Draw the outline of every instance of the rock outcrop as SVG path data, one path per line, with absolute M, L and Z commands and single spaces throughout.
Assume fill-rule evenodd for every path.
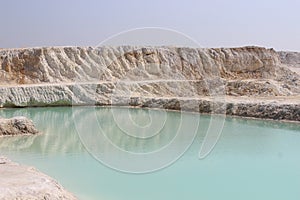
M 40 132 L 35 128 L 35 127 L 32 121 L 28 119 L 25 117 L 17 116 L 19 117 L 15 117 L 8 119 L 0 118 L 0 136 L 15 135 L 19 135 L 36 134 Z
M 69 47 L 37 48 L 0 50 L 0 107 L 52 106 L 91 105 L 118 105 L 162 108 L 187 110 L 199 112 L 219 113 L 246 116 L 278 119 L 299 120 L 300 75 L 292 71 L 288 63 L 292 62 L 282 53 L 278 53 L 272 49 L 257 47 L 200 49 L 188 48 L 164 47 L 144 47 L 122 46 L 120 47 L 101 47 L 97 48 Z
M 4 157 L 0 157 L 0 199 L 3 200 L 66 200 L 74 200 L 77 198 L 68 192 L 60 185 L 55 180 L 31 167 L 20 165 L 11 161 Z
M 298 72 L 296 73 L 300 74 L 300 53 L 298 52 L 288 52 L 280 51 L 279 53 L 278 51 L 280 58 L 281 62 L 286 65 L 293 71 Z

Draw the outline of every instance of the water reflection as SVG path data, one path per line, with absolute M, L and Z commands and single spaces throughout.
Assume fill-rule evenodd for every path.
M 79 153 L 85 151 L 84 147 L 77 132 L 78 128 L 85 131 L 85 139 L 89 141 L 94 141 L 94 145 L 108 145 L 105 143 L 98 143 L 102 141 L 97 140 L 97 134 L 104 133 L 107 138 L 117 146 L 125 150 L 138 153 L 154 151 L 167 145 L 176 135 L 180 125 L 182 115 L 177 112 L 166 112 L 157 110 L 137 109 L 112 108 L 108 107 L 78 107 L 74 108 L 68 107 L 47 107 L 45 108 L 0 109 L 0 116 L 4 117 L 23 116 L 30 118 L 42 133 L 41 135 L 29 136 L 4 137 L 0 139 L 0 145 L 1 151 L 25 151 L 46 154 L 50 154 Z M 283 123 L 274 121 L 241 119 L 227 116 L 225 126 L 230 128 L 225 131 L 238 132 L 240 135 L 246 132 L 245 126 L 252 127 L 280 129 L 286 129 L 300 131 L 300 127 L 299 123 Z M 210 115 L 202 115 L 199 123 L 198 138 L 202 140 L 207 130 L 210 120 Z M 193 124 L 200 115 L 194 114 L 190 114 L 190 125 L 193 126 Z M 261 137 L 275 137 L 271 135 L 265 136 L 261 133 Z M 236 127 L 236 130 L 228 130 L 232 127 Z M 109 151 L 109 147 L 107 147 L 106 151 Z M 75 127 L 74 120 L 77 123 Z
M 139 139 L 123 133 L 122 129 L 135 128 L 128 126 L 118 128 L 110 108 L 92 107 L 79 107 L 73 108 L 67 107 L 55 108 L 0 109 L 0 116 L 7 117 L 22 115 L 32 119 L 43 134 L 35 136 L 21 136 L 0 138 L 0 154 L 9 154 L 8 156 L 18 162 L 34 166 L 55 178 L 69 190 L 82 199 L 98 199 L 102 197 L 106 199 L 127 199 L 136 200 L 148 198 L 149 199 L 214 199 L 264 199 L 299 199 L 300 195 L 299 191 L 300 179 L 299 170 L 300 164 L 299 149 L 300 135 L 300 125 L 293 123 L 283 123 L 275 121 L 250 120 L 227 117 L 221 138 L 209 156 L 202 160 L 197 159 L 199 148 L 207 130 L 211 115 L 190 115 L 190 121 L 193 126 L 192 116 L 200 117 L 200 124 L 196 140 L 186 153 L 173 165 L 155 173 L 140 175 L 123 174 L 105 167 L 87 154 L 76 132 L 74 121 L 74 116 L 79 127 L 90 141 L 94 141 L 96 146 L 102 143 L 98 139 L 99 124 L 102 124 L 102 128 L 111 141 L 122 148 L 135 152 L 146 152 L 163 146 L 175 136 L 174 130 L 178 127 L 179 114 L 175 112 L 166 112 L 167 119 L 165 124 L 162 128 L 162 134 L 149 137 L 148 144 L 145 139 Z M 151 121 L 147 110 L 129 109 L 133 121 L 140 115 L 145 121 L 136 121 L 138 125 L 145 126 Z M 125 111 L 115 107 L 115 112 L 120 114 L 118 119 L 120 123 L 129 123 L 131 119 Z M 106 153 L 110 151 L 110 147 L 106 145 L 102 150 Z M 164 117 L 155 117 L 163 121 Z M 182 142 L 186 140 L 183 133 Z
M 20 116 L 25 116 L 32 119 L 38 130 L 42 132 L 40 135 L 32 136 L 5 137 L 0 139 L 0 148 L 4 151 L 26 151 L 38 154 L 60 154 L 74 152 L 80 152 L 85 151 L 77 135 L 75 130 L 74 125 L 72 118 L 72 110 L 69 108 L 62 108 L 56 107 L 54 108 L 35 108 L 13 109 L 6 109 L 0 110 L 0 115 L 6 117 Z

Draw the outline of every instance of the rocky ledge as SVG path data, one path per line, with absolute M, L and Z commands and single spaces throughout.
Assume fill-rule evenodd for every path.
M 0 157 L 0 199 L 3 200 L 66 200 L 74 200 L 77 198 L 63 189 L 55 180 L 31 167 L 20 165 L 11 161 L 4 157 Z
M 26 118 L 27 117 L 17 116 L 19 117 L 14 117 L 9 119 L 5 119 L 0 117 L 0 136 L 15 135 L 21 135 L 36 134 L 40 132 L 35 128 L 35 127 L 32 121 Z
M 0 49 L 0 107 L 55 106 L 92 105 L 111 105 L 149 107 L 235 115 L 239 116 L 290 120 L 299 121 L 300 76 L 297 72 L 300 57 L 297 53 L 285 52 L 277 52 L 273 50 L 260 47 L 220 48 L 201 49 L 173 47 L 144 47 L 123 46 L 119 47 L 58 47 L 15 49 Z

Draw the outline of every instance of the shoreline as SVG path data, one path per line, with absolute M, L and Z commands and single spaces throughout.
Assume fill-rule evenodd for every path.
M 263 118 L 246 116 L 234 115 L 227 114 L 209 113 L 203 112 L 189 111 L 183 110 L 167 109 L 156 107 L 147 107 L 133 106 L 107 105 L 50 105 L 48 106 L 34 106 L 6 107 L 1 107 L 0 110 L 11 109 L 16 109 L 37 108 L 42 108 L 46 107 L 50 108 L 53 107 L 82 107 L 109 108 L 113 108 L 115 107 L 119 108 L 140 109 L 162 110 L 165 110 L 169 112 L 180 112 L 190 114 L 210 115 L 213 116 L 227 117 L 237 119 L 241 119 L 258 120 L 267 121 L 276 123 L 277 122 L 281 123 L 300 124 L 300 121 L 298 120 L 275 119 L 269 118 Z M 0 135 L 0 139 L 2 137 L 14 137 L 14 135 Z M 24 134 L 22 135 L 28 136 L 32 135 L 30 134 Z M 35 135 L 39 135 L 43 133 L 39 133 Z
M 56 200 L 61 199 L 66 199 L 75 200 L 76 198 L 75 196 L 64 189 L 57 181 L 43 173 L 40 172 L 32 167 L 30 167 L 20 164 L 14 162 L 8 161 L 7 157 L 3 158 L 0 154 L 0 199 L 8 199 L 12 198 L 9 193 L 1 192 L 1 187 L 12 193 L 18 194 L 20 200 L 33 199 L 37 200 L 42 199 L 46 197 L 50 199 Z M 11 179 L 4 179 L 9 176 L 13 180 L 14 176 L 7 175 L 10 173 L 4 172 L 11 166 L 3 166 L 7 164 L 12 164 L 15 166 L 12 170 L 16 173 L 21 170 L 22 172 L 26 171 L 27 175 L 31 176 L 30 180 L 34 179 L 33 183 L 30 184 L 35 184 L 37 185 L 34 190 L 29 190 L 25 188 L 20 190 L 19 188 L 24 181 L 28 180 L 28 177 L 24 178 L 23 174 L 18 173 L 17 183 L 14 183 Z M 288 121 L 280 120 L 262 119 L 245 117 L 235 116 L 225 116 L 236 120 L 243 119 L 249 119 L 254 122 L 254 121 L 258 121 L 272 122 L 277 125 L 280 123 L 288 123 L 291 125 L 300 125 L 300 121 Z M 145 109 L 159 109 L 161 108 L 140 107 L 132 106 L 126 107 L 124 106 L 120 108 Z M 179 112 L 197 114 L 199 113 L 189 111 L 167 110 L 173 112 Z M 225 115 L 216 114 L 200 113 L 206 115 L 210 115 L 223 117 Z M 95 108 L 104 107 L 120 107 L 118 106 L 94 106 Z M 13 187 L 8 185 L 18 185 L 18 187 Z M 57 194 L 59 196 L 50 196 L 53 194 Z M 4 109 L 16 109 L 14 108 L 1 108 Z M 0 140 L 3 137 L 9 137 L 7 136 L 0 136 Z M 47 180 L 40 183 L 39 180 Z M 54 190 L 56 192 L 48 192 Z M 1 198 L 1 194 L 5 196 Z M 89 106 L 81 106 L 84 107 L 91 107 Z M 31 196 L 32 192 L 35 194 Z M 40 188 L 46 188 L 45 190 Z M 15 189 L 15 192 L 11 191 Z
M 293 72 L 294 68 L 300 69 L 299 63 L 300 53 L 294 52 L 277 52 L 273 49 L 253 46 L 230 48 L 205 48 L 132 46 L 104 47 L 69 47 L 45 47 L 14 49 L 1 49 L 0 54 L 0 94 L 0 107 L 78 106 L 84 105 L 97 106 L 128 106 L 158 108 L 174 110 L 192 111 L 202 113 L 223 114 L 250 118 L 300 121 L 300 74 Z
M 0 87 L 0 91 L 6 92 L 6 93 L 0 102 L 0 109 L 9 108 L 40 107 L 82 106 L 123 106 L 147 108 L 155 108 L 182 111 L 188 111 L 197 113 L 220 114 L 261 119 L 283 120 L 294 121 L 300 121 L 300 95 L 289 96 L 265 97 L 230 96 L 226 95 L 219 97 L 209 96 L 187 97 L 177 97 L 167 96 L 163 97 L 159 96 L 116 96 L 112 93 L 103 95 L 101 92 L 96 92 L 95 87 L 102 87 L 102 85 L 96 84 L 90 85 L 82 85 L 78 87 L 74 85 L 48 86 L 40 86 L 34 87 L 26 86 L 26 90 L 20 86 L 17 89 L 13 87 L 8 89 Z M 19 92 L 21 98 L 10 98 L 15 94 Z M 82 96 L 82 92 L 77 92 L 82 90 L 84 87 L 85 96 Z M 3 102 L 6 95 L 7 97 L 4 104 Z M 43 93 L 39 93 L 39 91 L 43 91 Z
M 161 109 L 179 112 L 197 113 L 218 116 L 227 116 L 237 119 L 263 120 L 278 123 L 288 123 L 298 126 L 300 122 L 300 67 L 299 63 L 300 53 L 290 52 L 277 52 L 273 49 L 252 46 L 232 48 L 192 48 L 178 47 L 121 46 L 117 47 L 51 47 L 11 49 L 0 49 L 0 56 L 0 100 L 0 110 L 8 108 L 43 107 L 80 106 L 96 106 L 141 108 L 152 109 Z M 0 181 L 0 190 L 5 181 Z M 4 177 L 1 172 L 0 179 Z M 21 187 L 20 183 L 15 184 Z
M 76 200 L 77 198 L 72 194 L 67 191 L 55 180 L 49 176 L 32 167 L 16 163 L 8 159 L 7 157 L 0 155 L 0 199 L 5 200 L 13 199 L 28 200 L 28 199 L 35 200 L 45 199 L 58 200 L 64 199 L 67 200 Z

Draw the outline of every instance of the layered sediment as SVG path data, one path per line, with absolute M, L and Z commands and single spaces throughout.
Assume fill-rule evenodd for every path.
M 0 107 L 52 106 L 93 105 L 110 105 L 150 107 L 201 112 L 226 114 L 251 117 L 293 120 L 300 121 L 299 105 L 300 89 L 300 76 L 293 70 L 297 57 L 291 59 L 288 52 L 277 52 L 272 49 L 258 47 L 224 48 L 203 49 L 168 47 L 144 47 L 123 46 L 119 47 L 102 47 L 96 48 L 70 47 L 36 48 L 0 50 L 0 94 Z

